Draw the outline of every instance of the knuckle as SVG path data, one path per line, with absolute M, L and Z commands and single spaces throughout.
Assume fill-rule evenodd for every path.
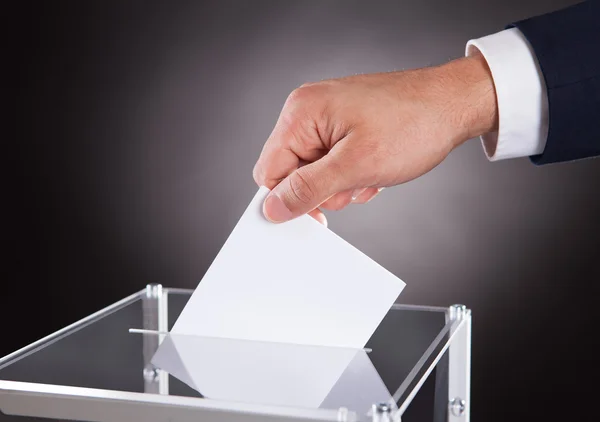
M 291 106 L 298 104 L 305 96 L 305 91 L 301 87 L 295 89 L 291 91 L 287 98 L 286 102 L 286 106 L 290 107 Z
M 298 169 L 289 179 L 290 187 L 290 193 L 294 200 L 302 204 L 306 205 L 311 203 L 315 199 L 316 195 L 315 189 L 313 188 L 309 177 Z
M 305 83 L 300 86 L 292 91 L 289 95 L 287 99 L 287 103 L 291 105 L 301 103 L 313 97 L 315 90 L 315 84 Z
M 299 123 L 311 120 L 323 114 L 327 107 L 327 96 L 322 83 L 306 83 L 295 89 L 289 94 L 283 107 L 282 112 L 280 117 L 280 121 L 283 126 L 293 130 Z
M 303 89 L 304 88 L 298 88 L 290 93 L 284 105 L 280 118 L 280 122 L 282 126 L 290 130 L 292 130 L 295 124 L 301 121 L 306 111 L 304 106 L 307 101 L 307 95 Z

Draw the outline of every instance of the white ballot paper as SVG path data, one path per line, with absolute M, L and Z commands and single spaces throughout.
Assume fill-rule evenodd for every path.
M 360 348 L 364 346 L 399 295 L 405 284 L 398 278 L 308 215 L 282 224 L 274 224 L 266 220 L 261 208 L 269 190 L 263 187 L 258 191 L 196 289 L 172 329 L 172 333 L 203 336 L 312 345 Z
M 268 223 L 261 208 L 269 190 L 263 186 L 258 191 L 189 300 L 152 362 L 197 390 L 206 397 L 256 403 L 316 407 L 338 403 L 342 397 L 366 391 L 379 395 L 384 402 L 390 395 L 367 356 L 362 349 L 399 295 L 405 283 L 308 215 L 282 224 Z M 361 384 L 370 388 L 352 389 Z

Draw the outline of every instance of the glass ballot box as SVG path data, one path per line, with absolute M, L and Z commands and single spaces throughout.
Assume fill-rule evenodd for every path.
M 166 288 L 154 284 L 92 315 L 5 357 L 0 360 L 0 421 L 65 420 L 108 422 L 135 421 L 249 421 L 345 422 L 366 421 L 469 421 L 471 313 L 465 306 L 437 307 L 394 305 L 363 349 L 298 345 L 170 334 L 170 329 L 190 297 L 192 290 Z

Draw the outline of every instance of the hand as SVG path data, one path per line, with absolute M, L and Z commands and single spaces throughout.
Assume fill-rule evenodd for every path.
M 339 210 L 351 203 L 367 203 L 383 188 L 410 181 L 433 169 L 455 148 L 467 140 L 495 129 L 497 125 L 497 107 L 492 77 L 483 57 L 478 55 L 453 61 L 440 66 L 399 72 L 362 75 L 304 85 L 292 92 L 285 103 L 274 129 L 264 147 L 253 172 L 256 183 L 272 190 L 264 204 L 264 215 L 272 222 L 283 222 L 307 213 L 326 225 L 325 217 L 319 209 Z

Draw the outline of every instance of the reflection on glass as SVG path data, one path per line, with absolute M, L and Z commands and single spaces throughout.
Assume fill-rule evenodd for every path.
M 171 334 L 167 334 L 151 361 L 155 366 L 171 374 L 207 398 L 251 403 L 311 408 L 322 408 L 335 409 L 343 407 L 364 413 L 375 403 L 390 401 L 391 396 L 364 349 L 314 346 Z

